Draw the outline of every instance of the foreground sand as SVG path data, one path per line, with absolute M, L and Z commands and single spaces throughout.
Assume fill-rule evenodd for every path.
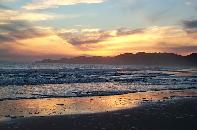
M 121 101 L 121 100 L 125 100 L 118 110 L 108 111 L 107 110 L 111 110 L 108 104 L 105 111 L 89 113 L 90 114 L 84 114 L 84 111 L 80 110 L 80 106 L 78 106 L 78 114 L 74 111 L 75 114 L 68 114 L 58 115 L 57 113 L 52 116 L 42 116 L 43 113 L 37 113 L 37 115 L 29 116 L 24 113 L 25 117 L 21 118 L 16 116 L 11 117 L 11 115 L 7 116 L 12 118 L 9 120 L 0 121 L 0 130 L 197 130 L 197 99 L 195 91 L 191 90 L 181 91 L 176 92 L 172 91 L 165 91 L 149 93 L 140 93 L 133 97 L 136 94 L 130 94 L 114 96 L 110 98 L 114 97 Z M 103 97 L 81 98 L 77 99 L 82 99 L 78 102 L 83 102 L 83 100 L 90 103 L 91 102 L 99 103 L 100 101 L 96 99 L 102 99 L 101 102 L 106 103 L 105 100 L 110 99 L 109 101 L 115 101 L 108 97 Z M 138 99 L 145 103 L 140 103 L 132 103 L 133 99 Z M 27 100 L 21 100 L 17 101 L 4 101 L 3 104 L 7 102 L 11 103 L 16 102 L 24 102 Z M 65 104 L 55 104 L 58 106 L 57 108 L 61 107 Z M 55 100 L 61 101 L 64 99 L 51 99 L 48 101 Z M 37 99 L 32 102 L 41 102 Z M 76 99 L 65 99 L 63 100 L 76 100 Z M 128 106 L 128 104 L 132 104 L 131 106 Z M 173 98 L 177 96 L 179 98 Z M 15 114 L 21 114 L 20 112 Z M 126 104 L 129 101 L 131 102 Z M 137 104 L 139 105 L 132 105 Z M 128 101 L 126 99 L 128 98 Z

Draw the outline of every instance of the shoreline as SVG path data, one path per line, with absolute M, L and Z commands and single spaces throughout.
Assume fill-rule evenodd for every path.
M 29 100 L 50 99 L 58 99 L 63 98 L 67 99 L 72 98 L 83 98 L 96 97 L 111 96 L 124 95 L 128 94 L 143 93 L 155 92 L 164 91 L 182 91 L 187 90 L 185 91 L 190 90 L 197 90 L 197 88 L 195 87 L 191 87 L 189 88 L 179 88 L 175 89 L 177 88 L 163 89 L 158 90 L 156 89 L 149 90 L 145 91 L 147 90 L 133 91 L 105 91 L 107 92 L 101 91 L 94 91 L 89 95 L 85 94 L 83 95 L 81 94 L 77 95 L 79 94 L 69 96 L 55 96 L 45 95 L 41 95 L 44 97 L 30 97 L 26 98 L 24 97 L 8 98 L 1 98 L 0 101 L 7 101 L 24 100 Z M 73 93 L 75 94 L 75 92 Z M 35 93 L 34 95 L 36 95 Z
M 45 117 L 41 116 L 35 117 L 17 118 L 13 120 L 5 122 L 0 122 L 0 129 L 3 130 L 35 130 L 33 129 L 42 130 L 100 130 L 167 130 L 174 130 L 178 129 L 185 130 L 196 130 L 197 128 L 196 119 L 197 121 L 197 97 L 189 97 L 185 98 L 181 98 L 177 99 L 165 100 L 155 102 L 151 102 L 144 104 L 137 106 L 139 107 L 125 109 L 123 110 L 119 110 L 108 112 L 109 111 L 99 113 L 87 114 L 64 115 L 48 116 Z

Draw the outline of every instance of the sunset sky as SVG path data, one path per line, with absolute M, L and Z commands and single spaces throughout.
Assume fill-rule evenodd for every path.
M 0 0 L 0 61 L 26 61 L 47 58 L 70 57 L 82 55 L 93 56 L 112 56 L 128 52 L 133 53 L 145 51 L 146 52 L 171 52 L 186 55 L 196 51 L 197 54 L 197 0 Z

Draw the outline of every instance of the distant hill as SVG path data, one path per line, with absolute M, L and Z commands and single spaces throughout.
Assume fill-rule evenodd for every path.
M 57 60 L 49 59 L 45 59 L 41 61 L 37 61 L 36 63 L 56 63 L 75 64 L 109 64 L 128 65 L 156 65 L 175 66 L 185 66 L 183 65 L 192 66 L 197 66 L 197 53 L 193 53 L 189 55 L 185 56 L 178 55 L 173 53 L 150 53 L 140 52 L 135 54 L 131 53 L 120 54 L 120 55 L 112 57 L 108 57 L 94 56 L 90 57 L 82 56 L 71 58 L 62 58 Z

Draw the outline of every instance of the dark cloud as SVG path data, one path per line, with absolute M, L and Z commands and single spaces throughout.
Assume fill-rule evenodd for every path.
M 0 4 L 0 9 L 11 9 L 6 6 Z
M 146 29 L 137 29 L 133 30 L 128 28 L 122 28 L 117 30 L 117 35 L 119 36 L 126 35 L 130 35 L 135 34 L 144 33 L 144 30 Z
M 48 30 L 40 27 L 41 28 L 36 27 L 35 24 L 37 24 L 30 21 L 28 21 L 28 18 L 20 19 L 13 19 L 11 18 L 15 16 L 14 15 L 20 16 L 20 11 L 14 10 L 13 9 L 6 6 L 0 4 L 0 10 L 1 12 L 2 10 L 2 16 L 0 12 L 0 44 L 4 43 L 13 42 L 11 43 L 16 43 L 18 39 L 19 40 L 27 39 L 31 38 L 40 37 L 48 35 Z M 6 13 L 7 10 L 10 13 Z M 13 11 L 13 15 L 12 13 Z
M 67 41 L 73 45 L 77 45 L 88 44 L 97 43 L 102 41 L 106 38 L 103 37 L 91 38 L 89 36 L 88 40 L 86 37 L 81 38 L 83 39 L 74 37 L 72 38 L 67 39 Z
M 58 35 L 62 38 L 66 40 L 71 44 L 77 46 L 79 46 L 83 44 L 93 44 L 107 40 L 109 38 L 121 36 L 137 34 L 141 33 L 145 33 L 144 32 L 145 29 L 138 29 L 134 30 L 127 28 L 120 28 L 120 29 L 108 31 L 97 31 L 83 32 L 79 31 L 77 32 L 73 32 L 59 33 Z
M 59 35 L 60 37 L 66 40 L 71 44 L 75 45 L 90 44 L 97 43 L 105 40 L 110 37 L 113 37 L 108 33 L 110 32 L 100 31 L 96 31 L 92 32 L 86 32 L 72 33 L 74 32 L 60 33 Z
M 197 53 L 197 42 L 196 45 L 190 45 L 186 43 L 184 44 L 186 45 L 180 45 L 178 46 L 174 44 L 170 43 L 160 42 L 161 43 L 157 43 L 158 50 L 161 50 L 167 52 L 171 52 L 179 54 L 190 53 Z
M 190 52 L 196 53 L 197 51 L 197 46 L 181 46 L 177 47 L 173 47 L 168 49 L 171 51 L 173 51 L 178 53 L 187 52 L 192 53 Z
M 16 39 L 12 39 L 14 38 L 8 36 L 4 34 L 0 34 L 0 43 L 5 43 L 14 41 Z
M 0 24 L 0 32 L 3 32 L 1 33 L 0 34 L 0 41 L 1 41 L 0 43 L 14 42 L 14 43 L 18 40 L 28 39 L 31 38 L 40 37 L 48 35 L 48 34 L 47 30 L 34 27 L 34 26 L 27 22 L 23 21 L 10 21 L 12 22 L 8 22 L 4 24 Z
M 22 32 L 20 30 L 20 28 L 24 27 L 22 28 L 27 28 L 31 25 L 24 24 L 26 23 L 22 21 L 16 21 L 10 22 L 6 21 L 4 24 L 0 24 L 0 32 L 3 32 L 1 33 L 0 34 L 0 39 L 1 43 L 13 42 L 17 40 L 18 39 L 17 37 L 12 35 L 13 33 L 18 35 L 22 34 L 18 32 Z M 23 33 L 22 35 L 24 35 Z
M 189 35 L 188 36 L 194 39 L 196 39 L 197 37 L 197 20 L 187 20 L 183 21 L 183 24 L 185 32 Z
M 183 24 L 185 28 L 190 29 L 197 29 L 197 20 L 185 20 L 184 22 L 183 20 Z
M 16 20 L 14 21 L 5 21 L 5 24 L 0 24 L 0 30 L 3 31 L 7 32 L 12 31 L 16 31 L 22 28 L 28 28 L 32 26 L 34 26 L 29 23 L 25 21 L 19 20 L 18 21 Z

